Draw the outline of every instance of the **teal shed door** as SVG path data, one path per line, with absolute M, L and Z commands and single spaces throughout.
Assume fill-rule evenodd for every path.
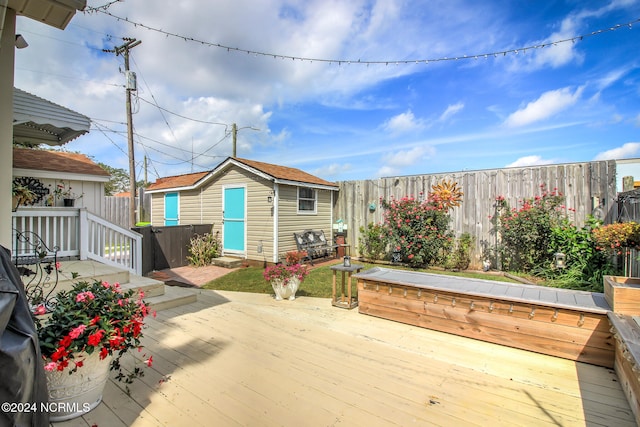
M 223 250 L 226 252 L 236 252 L 245 253 L 245 187 L 235 187 L 233 188 L 224 188 L 223 203 Z
M 178 212 L 178 193 L 166 193 L 164 198 L 165 204 L 165 226 L 178 225 L 179 221 Z

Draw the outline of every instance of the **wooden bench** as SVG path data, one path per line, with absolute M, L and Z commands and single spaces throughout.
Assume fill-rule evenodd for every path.
M 357 279 L 359 312 L 365 314 L 485 341 L 611 368 L 614 364 L 615 340 L 612 335 L 607 315 L 611 311 L 604 294 L 477 279 L 464 278 L 376 267 L 354 275 Z
M 303 260 L 309 261 L 313 266 L 313 260 L 333 256 L 338 246 L 335 244 L 327 240 L 322 230 L 305 230 L 300 233 L 294 233 L 294 238 L 298 251 L 307 253 Z

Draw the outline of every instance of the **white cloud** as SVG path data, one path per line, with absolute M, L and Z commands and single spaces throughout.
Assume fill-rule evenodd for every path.
M 315 175 L 326 179 L 326 178 L 339 175 L 345 172 L 352 170 L 352 166 L 350 163 L 342 164 L 337 163 L 333 163 L 321 168 L 317 169 L 312 172 Z
M 422 120 L 416 118 L 410 109 L 405 112 L 395 116 L 386 121 L 383 125 L 383 129 L 393 134 L 397 134 L 420 130 L 424 128 L 424 124 Z
M 600 153 L 595 156 L 594 160 L 608 160 L 629 158 L 638 157 L 640 153 L 640 142 L 629 142 L 619 147 L 605 151 Z
M 508 127 L 517 127 L 524 126 L 546 119 L 575 104 L 579 99 L 584 89 L 583 85 L 573 92 L 568 87 L 543 93 L 537 100 L 528 103 L 525 107 L 518 110 L 508 116 L 504 123 Z
M 533 155 L 529 156 L 526 156 L 519 158 L 515 161 L 505 166 L 506 167 L 521 167 L 541 165 L 545 165 L 554 164 L 556 160 L 548 159 L 544 159 L 538 155 Z
M 460 112 L 464 107 L 464 103 L 460 102 L 457 103 L 452 105 L 449 105 L 445 111 L 443 112 L 439 118 L 439 121 L 443 122 L 447 120 L 453 116 L 454 115 Z
M 389 153 L 383 157 L 387 165 L 398 166 L 403 167 L 412 165 L 422 160 L 423 156 L 435 153 L 433 147 L 421 146 L 416 146 L 409 150 L 404 151 L 400 151 L 393 153 Z

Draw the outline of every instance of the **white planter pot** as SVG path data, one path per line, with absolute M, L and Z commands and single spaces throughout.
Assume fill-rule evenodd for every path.
M 68 374 L 74 362 L 62 371 L 47 371 L 46 374 L 49 397 L 50 421 L 57 422 L 72 419 L 83 415 L 98 406 L 102 399 L 103 392 L 108 378 L 112 356 L 108 356 L 104 360 L 100 360 L 99 351 L 95 351 L 90 355 L 84 354 L 83 366 L 79 368 L 72 374 Z
M 275 299 L 279 301 L 284 299 L 295 300 L 295 294 L 299 288 L 300 284 L 300 280 L 296 277 L 291 277 L 286 285 L 284 285 L 282 280 L 277 279 L 270 281 L 275 294 Z

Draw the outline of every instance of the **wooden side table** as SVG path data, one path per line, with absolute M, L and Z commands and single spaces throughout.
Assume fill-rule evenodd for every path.
M 358 305 L 357 297 L 352 294 L 352 272 L 358 272 L 365 266 L 357 264 L 354 264 L 348 267 L 339 264 L 329 267 L 333 270 L 332 289 L 332 305 L 341 308 L 352 309 Z M 339 297 L 337 294 L 336 284 L 337 280 L 337 271 L 341 271 L 341 294 Z M 344 294 L 346 289 L 347 295 Z M 348 277 L 344 277 L 346 273 Z

